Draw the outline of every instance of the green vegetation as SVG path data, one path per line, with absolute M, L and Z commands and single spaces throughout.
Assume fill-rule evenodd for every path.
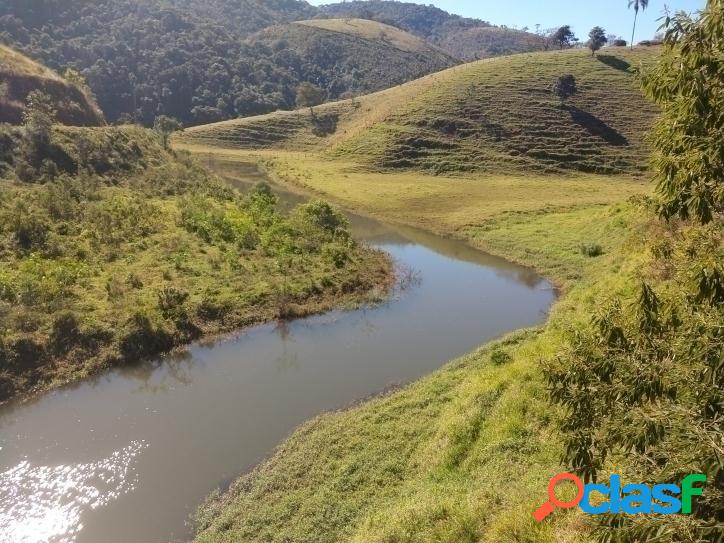
M 0 402 L 21 394 L 35 392 L 121 364 L 137 362 L 141 358 L 168 351 L 204 335 L 221 333 L 264 321 L 308 314 L 383 296 L 391 277 L 386 256 L 353 243 L 342 216 L 327 204 L 310 203 L 283 217 L 275 208 L 276 199 L 264 185 L 243 196 L 227 188 L 194 164 L 188 155 L 165 151 L 158 134 L 138 128 L 51 128 L 48 106 L 42 100 L 30 105 L 26 128 L 0 127 L 0 322 Z
M 0 123 L 21 124 L 28 96 L 34 91 L 41 91 L 48 95 L 58 113 L 57 120 L 66 125 L 93 126 L 104 124 L 103 116 L 90 93 L 84 86 L 82 81 L 77 79 L 64 79 L 51 70 L 35 62 L 4 45 L 0 45 Z
M 420 170 L 438 175 L 449 173 L 484 173 L 506 175 L 521 173 L 551 174 L 575 171 L 608 174 L 643 174 L 650 153 L 643 134 L 652 124 L 656 108 L 643 98 L 635 80 L 634 67 L 650 64 L 655 57 L 654 49 L 616 50 L 614 54 L 602 54 L 593 59 L 583 51 L 571 50 L 511 56 L 456 67 L 401 86 L 357 99 L 316 107 L 317 117 L 334 119 L 334 131 L 320 134 L 307 112 L 283 112 L 187 129 L 180 143 L 243 149 L 321 150 L 328 156 L 356 163 L 368 170 Z M 562 74 L 570 74 L 576 78 L 578 91 L 562 108 L 551 88 Z
M 709 2 L 709 9 L 699 22 L 684 16 L 677 16 L 665 38 L 666 49 L 658 65 L 644 76 L 644 88 L 650 98 L 662 106 L 664 113 L 657 123 L 653 133 L 655 178 L 660 203 L 659 214 L 666 219 L 677 217 L 685 220 L 692 218 L 704 223 L 712 222 L 724 207 L 724 152 L 722 145 L 724 138 L 724 91 L 721 84 L 722 74 L 722 45 L 724 34 L 721 0 Z M 695 148 L 691 142 L 698 142 Z
M 722 370 L 724 299 L 721 205 L 721 127 L 720 64 L 722 12 L 721 0 L 712 0 L 701 24 L 677 19 L 661 59 L 644 87 L 664 111 L 653 138 L 661 189 L 656 200 L 644 194 L 649 190 L 629 177 L 530 174 L 491 170 L 497 175 L 432 176 L 411 166 L 405 173 L 382 167 L 374 147 L 388 149 L 403 130 L 433 116 L 456 115 L 472 74 L 496 77 L 478 63 L 359 100 L 358 105 L 334 105 L 341 119 L 337 135 L 314 140 L 304 128 L 262 143 L 249 128 L 280 134 L 300 116 L 278 115 L 198 129 L 182 139 L 198 151 L 212 152 L 203 142 L 224 143 L 224 157 L 257 158 L 281 182 L 293 183 L 375 215 L 458 236 L 546 272 L 566 288 L 545 328 L 516 333 L 484 348 L 403 389 L 342 412 L 326 414 L 302 426 L 269 460 L 237 481 L 227 493 L 211 496 L 198 512 L 198 542 L 247 541 L 445 543 L 475 542 L 646 541 L 682 542 L 715 541 L 722 533 Z M 628 482 L 679 482 L 685 473 L 706 472 L 709 481 L 691 516 L 672 518 L 646 516 L 589 518 L 573 510 L 536 525 L 530 513 L 546 500 L 547 479 L 566 468 L 603 481 L 612 473 L 621 473 Z M 644 103 L 628 74 L 631 59 L 653 61 L 648 51 L 637 50 L 598 60 L 586 58 L 587 65 L 610 70 L 597 83 L 613 97 L 632 90 L 600 115 L 617 116 L 628 143 L 641 141 L 655 109 L 646 105 L 646 118 L 620 104 Z M 586 83 L 576 102 L 595 92 L 590 69 L 582 71 L 584 52 L 534 56 L 551 74 L 571 73 Z M 507 73 L 506 95 L 531 96 L 534 85 Z M 642 142 L 622 172 L 641 173 L 647 149 Z M 710 206 L 690 205 L 691 181 L 701 178 L 703 199 Z M 550 135 L 535 134 L 544 146 L 563 141 L 567 131 L 551 130 Z M 467 150 L 461 146 L 439 150 L 439 160 L 453 161 Z M 492 117 L 504 101 L 488 94 L 490 110 L 480 104 L 479 114 Z M 682 94 L 677 90 L 690 69 L 702 79 Z M 495 141 L 481 136 L 469 152 L 487 153 Z M 567 160 L 551 161 L 550 170 L 571 172 Z M 695 122 L 694 103 L 712 108 Z M 520 58 L 488 62 L 519 67 Z M 673 200 L 677 212 L 656 217 Z M 508 106 L 507 118 L 516 118 L 516 108 Z M 498 145 L 509 146 L 513 133 Z
M 724 101 L 720 76 L 724 70 L 724 1 L 710 0 L 703 16 L 695 22 L 684 15 L 674 17 L 665 36 L 665 50 L 656 68 L 647 74 L 644 88 L 664 110 L 653 134 L 660 214 L 665 219 L 647 224 L 645 251 L 639 271 L 626 284 L 605 293 L 585 326 L 571 327 L 564 352 L 548 367 L 547 376 L 554 400 L 567 408 L 564 424 L 567 463 L 588 480 L 604 476 L 612 465 L 620 467 L 630 480 L 675 484 L 690 472 L 707 475 L 707 487 L 691 514 L 663 520 L 660 516 L 607 518 L 602 521 L 604 535 L 615 529 L 616 541 L 721 541 L 724 516 L 724 447 L 722 421 L 724 413 L 724 223 L 722 132 Z
M 365 94 L 397 85 L 457 64 L 457 60 L 413 35 L 393 27 L 373 21 L 356 19 L 326 19 L 306 21 L 268 28 L 250 37 L 249 42 L 256 48 L 275 51 L 283 49 L 283 55 L 293 55 L 294 68 L 303 70 L 305 79 L 321 86 L 330 99 Z

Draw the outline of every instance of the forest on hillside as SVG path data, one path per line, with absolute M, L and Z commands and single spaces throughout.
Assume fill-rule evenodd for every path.
M 370 56 L 368 51 L 332 40 L 322 40 L 320 32 L 316 42 L 302 48 L 282 35 L 275 39 L 249 39 L 255 32 L 294 21 L 318 17 L 343 16 L 350 10 L 360 11 L 354 2 L 320 9 L 298 0 L 213 0 L 201 3 L 184 0 L 32 0 L 8 0 L 0 4 L 0 40 L 62 73 L 69 67 L 82 73 L 109 121 L 135 120 L 149 126 L 159 114 L 176 117 L 188 126 L 294 107 L 297 86 L 305 80 L 321 87 L 328 99 L 368 92 L 395 85 L 441 69 L 439 58 L 401 59 L 393 55 L 394 74 L 384 70 L 373 79 L 359 60 Z M 434 42 L 442 42 L 461 30 L 492 26 L 486 22 L 454 16 L 436 8 L 393 2 L 364 2 L 372 8 L 355 15 L 392 24 Z M 508 44 L 495 48 L 495 54 L 504 54 L 509 48 Z M 382 56 L 376 66 L 388 65 L 388 56 Z

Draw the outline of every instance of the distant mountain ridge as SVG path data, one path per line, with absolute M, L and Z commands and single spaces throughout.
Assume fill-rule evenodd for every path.
M 434 6 L 387 0 L 355 0 L 346 2 L 323 5 L 319 9 L 324 16 L 337 17 L 358 17 L 372 19 L 396 26 L 423 38 L 459 59 L 467 61 L 515 53 L 540 50 L 544 48 L 544 41 L 542 37 L 526 31 L 495 26 L 486 21 L 452 14 Z

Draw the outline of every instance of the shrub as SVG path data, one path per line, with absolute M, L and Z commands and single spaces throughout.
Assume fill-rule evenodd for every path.
M 187 292 L 172 286 L 167 286 L 158 292 L 158 306 L 162 313 L 167 317 L 173 316 L 179 312 L 190 295 Z
M 604 252 L 603 248 L 600 244 L 591 242 L 587 242 L 580 245 L 580 250 L 581 254 L 587 257 L 591 258 L 601 256 Z
M 338 244 L 329 244 L 324 246 L 323 253 L 326 259 L 332 263 L 337 268 L 342 268 L 349 260 L 350 256 L 348 247 Z
M 310 225 L 321 230 L 330 237 L 341 235 L 345 238 L 349 238 L 349 222 L 343 214 L 329 203 L 321 201 L 312 201 L 297 207 L 296 214 L 300 219 L 302 223 Z
M 241 249 L 252 250 L 256 247 L 259 242 L 259 237 L 256 226 L 250 216 L 238 208 L 234 208 L 229 210 L 225 213 L 221 222 L 221 227 L 225 240 L 235 242 Z
M 570 466 L 587 480 L 595 480 L 605 474 L 609 458 L 624 459 L 626 472 L 631 479 L 651 483 L 680 483 L 683 473 L 706 473 L 709 482 L 690 515 L 675 523 L 654 515 L 633 515 L 623 519 L 612 517 L 600 519 L 608 529 L 602 532 L 602 541 L 610 541 L 611 530 L 615 530 L 616 541 L 649 541 L 654 533 L 660 541 L 716 541 L 721 532 L 717 524 L 724 514 L 724 487 L 722 481 L 721 415 L 724 404 L 724 373 L 722 369 L 722 323 L 724 319 L 724 257 L 721 228 L 720 224 L 710 227 L 690 227 L 680 232 L 674 251 L 674 276 L 659 284 L 651 284 L 645 275 L 636 294 L 619 296 L 600 305 L 600 311 L 584 326 L 574 326 L 569 332 L 569 348 L 546 372 L 554 400 L 567 408 L 564 422 L 566 453 Z M 655 260 L 649 263 L 653 270 L 660 264 Z M 646 274 L 647 266 L 639 272 Z
M 48 223 L 39 217 L 27 214 L 23 216 L 17 217 L 12 226 L 14 233 L 14 239 L 19 248 L 26 251 L 41 250 L 45 245 L 47 238 L 49 227 Z
M 510 354 L 502 350 L 496 348 L 491 354 L 491 362 L 495 365 L 501 365 L 509 363 L 512 359 Z
M 78 342 L 81 337 L 81 333 L 77 319 L 75 315 L 69 312 L 64 312 L 54 319 L 49 340 L 49 344 L 56 354 L 65 354 Z

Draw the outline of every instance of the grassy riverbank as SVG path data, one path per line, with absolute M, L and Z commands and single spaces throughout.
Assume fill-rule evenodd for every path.
M 371 172 L 362 164 L 318 157 L 311 154 L 277 151 L 270 152 L 224 149 L 194 145 L 179 145 L 202 158 L 204 162 L 223 160 L 257 163 L 276 181 L 289 187 L 332 200 L 342 206 L 389 221 L 414 226 L 442 235 L 462 239 L 479 249 L 537 269 L 564 288 L 582 278 L 588 268 L 597 264 L 598 260 L 586 256 L 581 250 L 583 245 L 599 244 L 605 253 L 613 250 L 618 239 L 610 235 L 611 221 L 625 227 L 628 221 L 619 215 L 628 199 L 640 197 L 650 192 L 650 184 L 636 177 L 581 174 L 556 176 L 532 175 L 493 176 L 489 175 L 446 176 L 428 175 L 418 172 Z
M 588 177 L 551 179 L 447 179 L 435 176 L 356 172 L 344 164 L 275 153 L 276 159 L 256 155 L 277 179 L 326 195 L 344 205 L 384 218 L 460 237 L 473 244 L 538 268 L 567 288 L 567 295 L 556 307 L 548 324 L 544 328 L 515 333 L 449 365 L 441 370 L 394 393 L 346 411 L 323 415 L 298 429 L 265 464 L 235 483 L 229 493 L 212 499 L 200 510 L 198 542 L 288 540 L 298 542 L 348 542 L 586 541 L 588 530 L 577 515 L 559 515 L 553 523 L 535 526 L 529 512 L 545 498 L 546 481 L 561 469 L 562 446 L 558 428 L 559 412 L 550 406 L 540 366 L 564 347 L 565 330 L 586 319 L 600 295 L 629 286 L 635 264 L 627 255 L 638 253 L 642 209 L 625 201 L 628 195 L 639 197 L 648 189 L 637 180 Z M 251 160 L 250 154 L 218 151 L 226 159 Z M 603 255 L 586 257 L 582 245 L 602 247 Z M 546 185 L 552 190 L 541 197 Z
M 321 312 L 339 306 L 382 298 L 392 279 L 388 257 L 353 242 L 343 217 L 323 203 L 301 206 L 285 217 L 275 209 L 275 197 L 261 189 L 245 197 L 222 185 L 184 154 L 164 150 L 153 133 L 135 127 L 91 129 L 54 128 L 41 168 L 20 181 L 15 179 L 22 155 L 2 155 L 0 187 L 0 394 L 0 401 L 44 390 L 118 364 L 132 363 L 207 335 L 218 334 L 265 321 Z M 11 147 L 25 137 L 22 129 L 3 128 L 2 138 Z

